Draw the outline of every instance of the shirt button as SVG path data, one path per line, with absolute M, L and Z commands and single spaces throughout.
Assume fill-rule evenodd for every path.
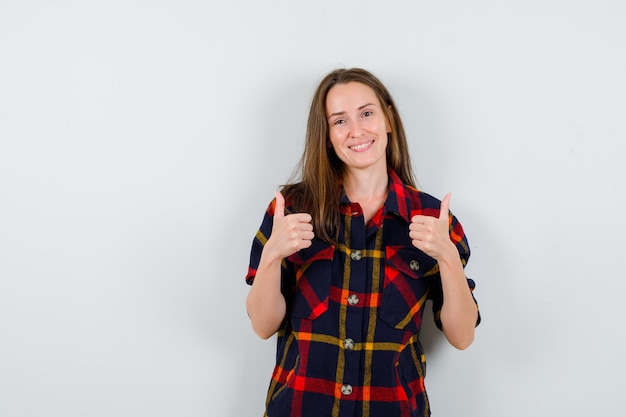
M 348 304 L 352 306 L 358 304 L 359 300 L 358 296 L 354 294 L 351 294 L 348 298 Z
M 341 391 L 343 395 L 347 395 L 346 396 L 351 394 L 353 390 L 351 385 L 346 384 L 341 387 Z
M 350 256 L 353 261 L 357 261 L 361 260 L 362 256 L 362 254 L 360 250 L 356 250 L 352 252 Z
M 343 343 L 345 349 L 349 350 L 353 349 L 355 344 L 353 340 L 354 339 L 348 338 L 346 339 L 345 339 Z
M 418 271 L 420 267 L 419 262 L 416 260 L 411 260 L 409 265 L 411 270 L 416 271 Z

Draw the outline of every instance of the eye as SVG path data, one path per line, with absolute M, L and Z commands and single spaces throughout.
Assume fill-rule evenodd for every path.
M 363 112 L 363 116 L 366 117 L 368 117 L 372 115 L 374 113 L 370 110 L 367 110 Z
M 338 119 L 333 122 L 334 125 L 338 125 L 345 124 L 345 120 L 343 119 Z

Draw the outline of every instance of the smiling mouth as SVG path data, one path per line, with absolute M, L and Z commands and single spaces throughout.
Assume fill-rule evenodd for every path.
M 354 151 L 360 151 L 365 150 L 371 146 L 374 142 L 374 140 L 371 140 L 371 141 L 364 143 L 356 145 L 350 146 L 348 148 Z

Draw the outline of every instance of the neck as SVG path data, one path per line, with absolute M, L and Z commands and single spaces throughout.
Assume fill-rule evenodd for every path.
M 375 201 L 386 198 L 388 191 L 388 174 L 386 168 L 383 170 L 351 170 L 345 173 L 343 183 L 344 189 L 350 201 L 360 203 L 374 200 Z

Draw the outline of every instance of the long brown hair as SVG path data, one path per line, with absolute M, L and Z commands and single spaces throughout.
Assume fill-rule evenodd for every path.
M 370 87 L 376 94 L 391 128 L 386 153 L 387 166 L 395 171 L 405 184 L 415 187 L 415 181 L 413 175 L 405 132 L 398 111 L 391 95 L 378 78 L 363 68 L 336 69 L 323 78 L 313 95 L 307 125 L 304 151 L 294 175 L 283 189 L 283 194 L 296 211 L 310 213 L 313 219 L 313 225 L 315 236 L 330 243 L 336 243 L 339 223 L 339 211 L 340 191 L 338 183 L 343 174 L 344 164 L 337 156 L 330 143 L 329 130 L 326 111 L 326 97 L 331 88 L 337 84 L 345 84 L 351 82 L 358 82 Z M 295 182 L 293 178 L 299 174 L 300 178 L 299 182 Z

